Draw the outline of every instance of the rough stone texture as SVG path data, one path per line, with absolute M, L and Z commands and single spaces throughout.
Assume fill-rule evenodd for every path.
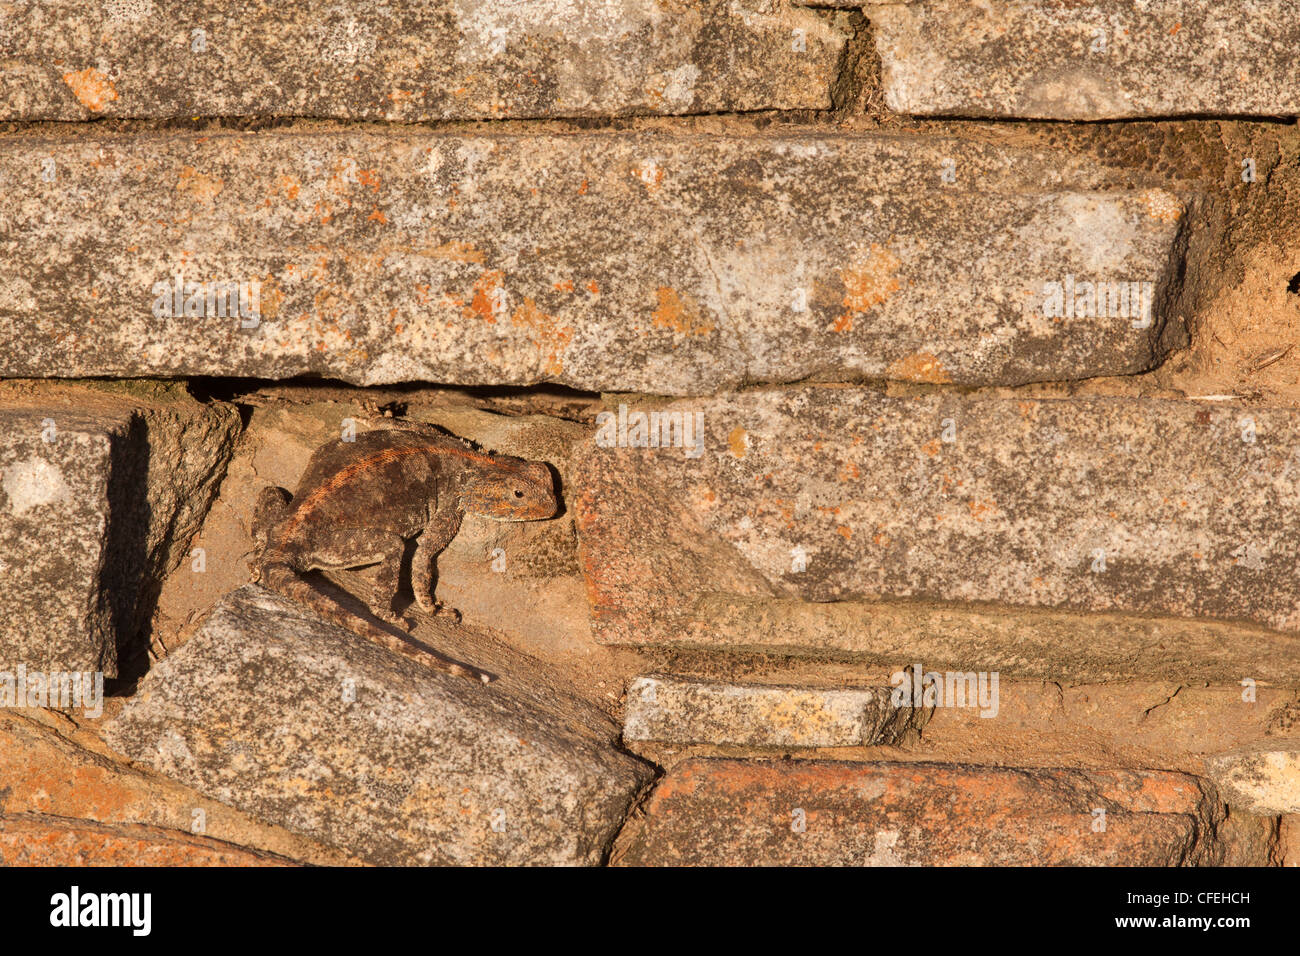
M 926 0 L 907 4 L 865 1 L 882 67 L 885 100 L 890 109 L 910 114 L 1086 120 L 1189 115 L 1294 116 L 1300 114 L 1300 19 L 1291 0 L 1242 0 L 1232 3 L 1198 0 L 1013 0 L 995 3 L 971 3 L 966 0 Z
M 227 0 L 14 0 L 0 16 L 0 59 L 6 63 L 0 118 L 78 120 L 94 117 L 305 116 L 408 121 L 685 113 L 828 108 L 845 32 L 830 19 L 776 0 L 696 0 L 667 3 L 656 0 L 531 0 L 521 3 L 483 3 L 476 0 L 418 0 L 396 3 L 344 0 L 325 6 L 284 4 L 233 5 Z
M 1300 637 L 1258 627 L 1163 615 L 1090 612 L 899 600 L 822 602 L 709 593 L 698 598 L 689 617 L 670 626 L 655 626 L 647 619 L 641 628 L 624 627 L 622 615 L 608 607 L 592 612 L 597 638 L 610 643 L 659 644 L 875 661 L 895 668 L 913 662 L 965 671 L 978 662 L 979 669 L 1053 680 L 1100 682 L 1122 679 L 1204 680 L 1236 683 L 1243 679 L 1300 682 Z
M 1277 865 L 1286 866 L 1300 866 L 1300 815 L 1285 815 L 1280 818 L 1279 825 L 1279 834 L 1277 854 Z
M 1240 684 L 1197 686 L 1179 680 L 1166 682 L 1127 680 L 1104 684 L 1074 685 L 1064 680 L 1020 681 L 1004 678 L 999 683 L 997 719 L 980 718 L 978 709 L 966 707 L 936 707 L 931 711 L 921 740 L 908 750 L 906 758 L 949 763 L 976 763 L 1093 768 L 1151 767 L 1205 775 L 1208 757 L 1253 744 L 1265 737 L 1273 721 L 1295 703 L 1296 691 L 1292 688 L 1255 687 L 1248 696 Z
M 537 683 L 523 686 L 504 677 L 489 687 L 436 672 L 311 616 L 308 612 L 259 588 L 247 586 L 219 605 L 200 630 L 152 672 L 140 692 L 104 730 L 110 744 L 156 769 L 253 815 L 381 864 L 478 863 L 590 864 L 599 862 L 634 797 L 650 776 L 650 768 L 612 748 L 613 726 L 596 712 Z M 356 699 L 344 700 L 350 685 Z
M 1216 835 L 1224 848 L 1221 865 L 1227 867 L 1250 866 L 1277 866 L 1281 853 L 1279 816 L 1258 816 L 1241 812 L 1229 807 L 1226 820 L 1217 828 Z
M 140 628 L 147 622 L 161 577 L 182 559 L 187 541 L 201 521 L 228 459 L 239 424 L 238 413 L 226 405 L 201 405 L 176 390 L 140 388 L 121 391 L 10 385 L 0 391 L 0 610 L 0 669 L 13 675 L 20 664 L 28 671 L 102 672 L 110 678 L 118 674 L 120 652 L 129 652 Z
M 1214 864 L 1223 851 L 1214 838 L 1214 827 L 1224 816 L 1211 788 L 1195 777 L 1161 772 L 1092 772 L 1048 769 L 1018 770 L 935 764 L 857 764 L 815 761 L 762 762 L 734 760 L 689 760 L 672 769 L 649 796 L 640 828 L 620 840 L 616 861 L 624 865 L 1163 865 Z M 1094 832 L 1094 808 L 1105 810 L 1105 832 Z
M 24 136 L 0 141 L 0 183 L 13 183 L 0 211 L 0 375 L 211 375 L 280 378 L 308 372 L 362 384 L 422 380 L 464 385 L 554 382 L 587 389 L 693 394 L 754 382 L 886 378 L 959 384 L 1020 383 L 1140 372 L 1158 364 L 1182 323 L 1167 314 L 1182 250 L 1181 221 L 1197 193 L 1115 188 L 1116 171 L 1063 153 L 945 137 L 807 132 L 712 136 L 645 133 L 523 134 L 310 130 L 268 133 L 142 133 L 136 137 Z M 1128 316 L 1046 318 L 1044 287 L 1069 275 L 1088 282 L 1151 282 L 1152 323 Z M 178 275 L 210 292 L 176 301 L 168 289 Z M 245 284 L 245 316 L 235 299 L 218 301 L 217 283 Z M 943 182 L 944 161 L 961 157 L 959 181 Z
M 0 816 L 0 866 L 101 866 L 124 867 L 147 866 L 293 866 L 293 861 L 182 832 L 141 825 L 105 826 L 88 821 L 38 815 L 24 816 Z
M 771 747 L 838 747 L 893 743 L 902 731 L 916 724 L 916 712 L 912 707 L 896 708 L 890 703 L 890 688 L 824 688 L 730 684 L 685 680 L 655 675 L 635 678 L 627 689 L 624 740 Z
M 1265 815 L 1300 813 L 1300 741 L 1269 740 L 1234 752 L 1213 756 L 1208 762 L 1208 775 L 1218 786 L 1228 804 L 1250 813 Z
M 251 852 L 318 865 L 356 864 L 356 858 L 306 838 L 265 824 L 153 772 L 133 766 L 105 746 L 90 729 L 96 721 L 84 720 L 81 727 L 59 714 L 32 708 L 0 712 L 0 817 L 77 820 L 127 837 L 143 829 L 152 832 L 193 832 L 225 844 L 238 845 Z
M 866 635 L 831 636 L 838 617 L 861 619 L 860 605 L 819 609 L 806 602 L 885 602 L 894 623 L 957 615 L 928 647 L 955 636 L 969 648 L 998 647 L 984 635 L 959 634 L 962 612 L 933 602 L 998 602 L 1013 607 L 1164 615 L 1104 641 L 1114 648 L 1158 645 L 1183 633 L 1168 617 L 1195 617 L 1253 622 L 1221 633 L 1300 630 L 1300 585 L 1291 570 L 1297 558 L 1300 418 L 1292 411 L 1173 400 L 1118 398 L 1043 400 L 940 394 L 893 397 L 867 389 L 818 387 L 753 392 L 668 404 L 661 409 L 703 416 L 703 453 L 692 459 L 679 448 L 603 448 L 590 441 L 575 476 L 580 550 L 598 639 L 614 643 L 693 643 L 706 646 L 775 645 L 783 641 L 781 608 L 793 601 L 823 645 L 873 654 L 872 641 L 885 636 L 898 664 L 914 661 L 907 633 L 888 636 L 882 625 Z M 1000 626 L 1000 633 L 1043 642 L 1032 621 Z M 1256 665 L 1233 680 L 1269 666 L 1252 641 L 1247 659 Z M 998 649 L 1000 660 L 1039 651 L 1023 645 Z M 960 669 L 993 669 L 975 652 Z M 1290 637 L 1262 635 L 1272 646 L 1295 645 Z M 797 631 L 783 639 L 796 646 L 809 640 Z

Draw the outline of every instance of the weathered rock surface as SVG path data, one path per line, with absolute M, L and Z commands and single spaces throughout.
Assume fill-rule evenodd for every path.
M 1202 0 L 1024 0 L 981 5 L 961 0 L 925 0 L 903 3 L 857 0 L 851 6 L 865 6 L 882 64 L 884 92 L 888 108 L 910 114 L 1081 120 L 1193 115 L 1300 116 L 1300 21 L 1290 0 L 1245 0 L 1228 4 Z
M 616 861 L 623 865 L 1102 865 L 1180 865 L 1214 863 L 1223 851 L 1214 838 L 1214 827 L 1224 816 L 1211 787 L 1191 775 L 1153 772 L 980 768 L 938 764 L 860 764 L 814 761 L 689 760 L 672 769 L 648 798 L 640 827 L 620 840 Z
M 108 0 L 15 0 L 0 18 L 0 60 L 6 61 L 0 119 L 80 120 L 93 117 L 302 116 L 411 121 L 521 117 L 567 117 L 828 108 L 846 33 L 834 20 L 777 0 L 702 0 L 668 5 L 652 0 L 548 0 L 506 4 L 458 0 L 419 0 L 397 4 L 344 0 L 323 7 L 286 4 L 240 5 L 223 0 Z
M 116 832 L 128 840 L 143 831 L 160 833 L 189 832 L 261 855 L 319 865 L 356 864 L 355 858 L 318 842 L 263 823 L 158 774 L 130 764 L 103 744 L 88 728 L 95 724 L 87 719 L 81 727 L 59 714 L 30 709 L 0 711 L 0 818 L 77 821 L 96 827 L 96 832 Z
M 255 816 L 344 849 L 370 862 L 385 864 L 472 863 L 598 864 L 632 800 L 651 775 L 650 767 L 613 749 L 613 724 L 593 709 L 536 682 L 513 682 L 507 674 L 489 687 L 436 672 L 333 626 L 271 593 L 250 585 L 227 598 L 193 637 L 154 669 L 139 693 L 104 730 L 110 744 L 160 771 Z
M 747 383 L 884 378 L 963 384 L 1008 384 L 1143 372 L 1158 364 L 1182 324 L 1167 309 L 1181 258 L 1181 222 L 1195 192 L 1115 188 L 1117 172 L 1062 152 L 915 135 L 779 133 L 711 136 L 620 132 L 542 135 L 330 130 L 262 133 L 23 136 L 0 141 L 0 182 L 15 186 L 0 202 L 0 376 L 214 375 L 276 378 L 312 373 L 365 385 L 420 380 L 466 385 L 556 382 L 584 389 L 698 394 Z M 953 156 L 960 156 L 960 177 L 944 181 Z
M 1218 786 L 1226 802 L 1249 813 L 1265 815 L 1300 813 L 1300 740 L 1259 742 L 1233 752 L 1216 755 L 1209 760 L 1209 776 Z
M 177 389 L 141 387 L 119 391 L 17 385 L 0 390 L 0 650 L 0 669 L 15 677 L 19 664 L 28 672 L 102 672 L 110 678 L 118 673 L 119 657 L 145 624 L 162 576 L 181 560 L 187 541 L 199 525 L 227 463 L 239 425 L 238 413 L 230 406 L 199 404 Z
M 669 404 L 656 411 L 696 415 L 702 437 L 697 458 L 680 448 L 599 447 L 593 439 L 575 473 L 580 550 L 598 638 L 611 643 L 692 643 L 704 646 L 797 646 L 893 656 L 899 666 L 915 660 L 911 632 L 888 634 L 891 623 L 942 624 L 925 647 L 959 650 L 961 669 L 992 670 L 982 645 L 1007 664 L 1048 651 L 1034 619 L 1016 621 L 1016 608 L 1161 615 L 1124 626 L 1100 642 L 1108 656 L 1177 641 L 1184 632 L 1207 648 L 1215 641 L 1201 620 L 1180 629 L 1176 619 L 1195 617 L 1255 625 L 1219 624 L 1218 635 L 1300 630 L 1300 584 L 1292 573 L 1300 540 L 1300 418 L 1292 411 L 1173 400 L 1118 398 L 1039 400 L 932 394 L 898 398 L 858 388 L 819 387 L 751 392 Z M 961 631 L 966 609 L 958 602 L 998 602 L 1012 612 L 994 633 L 1016 638 L 1007 644 Z M 1270 665 L 1253 645 L 1236 650 L 1252 669 L 1225 676 L 1236 681 Z M 883 619 L 863 634 L 842 626 L 871 616 L 861 602 L 883 602 Z M 1294 638 L 1263 634 L 1262 645 L 1289 645 L 1294 660 Z M 1223 670 L 1234 665 L 1220 650 L 1207 659 Z M 803 633 L 784 629 L 788 619 L 802 617 Z M 985 619 L 1001 614 L 976 606 Z
M 1279 830 L 1277 852 L 1277 865 L 1284 866 L 1300 866 L 1300 815 L 1283 815 L 1279 821 Z
M 83 820 L 38 815 L 0 816 L 0 866 L 104 866 L 121 867 L 154 866 L 293 866 L 293 861 L 188 833 L 135 824 L 111 827 Z
M 981 718 L 977 707 L 935 707 L 930 714 L 921 740 L 903 755 L 886 759 L 920 759 L 932 762 L 1096 768 L 1153 767 L 1206 776 L 1208 757 L 1256 744 L 1265 738 L 1279 715 L 1295 705 L 1295 689 L 1263 686 L 1247 690 L 1238 684 L 1199 686 L 1176 681 L 1158 682 L 1127 680 L 1104 684 L 1075 685 L 1067 681 L 1023 681 L 1000 679 L 996 719 Z
M 635 678 L 627 687 L 624 740 L 768 747 L 847 747 L 894 743 L 902 731 L 916 724 L 917 712 L 911 707 L 895 708 L 890 701 L 890 687 L 862 688 L 827 688 L 734 684 L 686 680 L 654 675 Z
M 1235 684 L 1244 679 L 1290 682 L 1300 681 L 1300 636 L 1240 624 L 1165 615 L 1080 611 L 908 600 L 847 600 L 834 602 L 707 593 L 697 599 L 689 616 L 670 626 L 655 626 L 647 619 L 640 628 L 624 627 L 621 612 L 604 605 L 592 610 L 597 638 L 611 644 L 667 644 L 852 660 L 871 660 L 895 668 L 911 663 L 965 670 L 972 668 L 1051 680 L 1101 682 L 1122 679 L 1208 680 Z

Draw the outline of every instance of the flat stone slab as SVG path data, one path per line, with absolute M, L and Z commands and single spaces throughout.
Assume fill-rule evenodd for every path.
M 766 747 L 849 747 L 894 743 L 903 730 L 915 725 L 916 712 L 912 707 L 896 708 L 891 704 L 889 687 L 865 688 L 826 688 L 775 686 L 687 680 L 669 676 L 651 675 L 635 678 L 628 686 L 623 736 L 624 740 Z
M 1195 115 L 1300 116 L 1300 19 L 1291 0 L 1247 0 L 1235 3 L 1194 0 L 1021 0 L 994 3 L 942 0 L 896 3 L 859 0 L 871 22 L 881 63 L 885 100 L 890 110 L 919 115 L 1086 120 Z
M 12 385 L 0 393 L 0 535 L 0 668 L 10 683 L 0 683 L 0 701 L 5 706 L 50 706 L 49 689 L 58 680 L 56 695 L 68 707 L 71 675 L 80 674 L 80 700 L 88 700 L 95 672 L 117 677 L 120 650 L 130 650 L 150 612 L 150 598 L 162 576 L 180 561 L 188 538 L 197 529 L 231 452 L 240 421 L 234 407 L 202 405 L 184 396 L 158 403 L 100 391 L 36 387 L 18 394 Z
M 0 118 L 11 120 L 83 120 L 91 117 L 298 116 L 405 121 L 589 116 L 828 108 L 846 34 L 837 17 L 821 16 L 778 0 L 699 0 L 669 9 L 654 0 L 534 0 L 520 3 L 483 3 L 476 0 L 418 0 L 394 4 L 342 0 L 326 6 L 270 4 L 248 7 L 221 0 L 199 0 L 181 5 L 160 0 L 16 0 L 0 21 L 0 59 L 6 63 Z
M 1166 866 L 1214 863 L 1223 850 L 1215 841 L 1214 826 L 1224 818 L 1212 788 L 1198 778 L 1177 773 L 993 768 L 943 764 L 849 763 L 801 760 L 776 762 L 694 758 L 676 765 L 658 784 L 646 802 L 643 823 L 621 840 L 615 861 L 622 865 L 705 865 L 982 866 L 987 865 Z
M 314 617 L 309 611 L 252 585 L 226 597 L 196 634 L 153 669 L 139 692 L 105 728 L 106 741 L 127 756 L 269 823 L 344 849 L 367 862 L 388 865 L 435 864 L 598 864 L 639 790 L 651 777 L 651 767 L 614 749 L 614 726 L 540 683 L 511 681 L 508 672 L 490 686 L 441 674 Z
M 1249 813 L 1263 815 L 1300 814 L 1300 740 L 1263 741 L 1242 749 L 1208 758 L 1208 774 L 1218 787 L 1229 805 Z
M 710 136 L 612 132 L 556 135 L 472 134 L 399 130 L 31 137 L 0 139 L 0 218 L 0 376 L 216 376 L 280 378 L 311 373 L 367 385 L 423 380 L 462 385 L 558 383 L 589 390 L 700 394 L 749 383 L 880 378 L 961 384 L 1014 384 L 1141 372 L 1159 364 L 1177 322 L 1165 314 L 1181 258 L 1180 226 L 1196 193 L 1114 188 L 1117 174 L 1063 151 L 914 135 L 778 133 Z M 959 155 L 961 177 L 949 185 L 942 177 Z
M 737 646 L 761 631 L 766 646 L 779 642 L 783 606 L 823 606 L 826 621 L 852 633 L 836 603 L 884 602 L 886 616 L 863 641 L 895 622 L 929 618 L 947 638 L 961 640 L 961 620 L 942 621 L 954 608 L 978 601 L 1014 608 L 1118 613 L 1204 619 L 1294 634 L 1300 629 L 1300 581 L 1293 572 L 1300 547 L 1300 417 L 1292 410 L 1238 407 L 1194 401 L 1124 398 L 1041 400 L 932 393 L 900 398 L 850 386 L 753 391 L 609 413 L 606 431 L 583 445 L 574 474 L 580 553 L 598 639 L 610 643 L 690 643 L 700 646 Z M 641 413 L 692 415 L 697 442 L 690 447 L 634 448 Z M 1131 628 L 1122 643 L 1132 650 L 1164 643 L 1159 621 Z M 1031 639 L 1034 622 L 1010 620 L 998 632 Z M 907 631 L 896 637 L 894 664 L 910 664 Z M 848 649 L 858 638 L 851 633 L 826 643 Z
M 647 643 L 872 662 L 896 668 L 912 664 L 964 672 L 977 665 L 982 670 L 1051 681 L 1090 682 L 1163 679 L 1182 682 L 1192 678 L 1236 685 L 1243 679 L 1292 683 L 1300 679 L 1300 635 L 1280 633 L 1255 625 L 1163 615 L 1023 607 L 954 601 L 848 600 L 829 603 L 795 598 L 744 596 L 714 592 L 698 597 L 687 620 L 668 627 L 619 628 L 617 613 L 606 613 L 596 632 L 610 643 Z

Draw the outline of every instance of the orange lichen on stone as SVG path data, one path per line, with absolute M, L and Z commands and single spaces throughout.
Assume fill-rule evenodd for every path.
M 178 191 L 188 193 L 196 199 L 211 204 L 215 198 L 224 188 L 224 180 L 199 173 L 193 166 L 182 166 L 176 187 Z
M 274 185 L 276 189 L 281 192 L 290 200 L 297 200 L 300 191 L 301 183 L 297 178 L 288 174 L 283 174 L 276 178 Z
M 868 254 L 840 272 L 845 290 L 842 303 L 850 313 L 865 312 L 884 302 L 901 287 L 895 274 L 901 264 L 899 259 L 886 248 L 873 243 Z
M 741 427 L 737 427 L 730 432 L 728 436 L 728 444 L 731 454 L 737 458 L 744 458 L 748 450 L 748 442 L 747 431 Z
M 645 186 L 648 192 L 654 192 L 661 186 L 664 175 L 663 168 L 653 161 L 648 161 L 643 165 L 633 166 L 632 175 Z
M 494 306 L 504 301 L 504 273 L 500 270 L 486 270 L 473 286 L 474 293 L 468 311 L 468 316 L 476 316 L 488 323 L 496 323 L 496 312 Z
M 273 274 L 259 279 L 259 291 L 260 319 L 275 319 L 279 314 L 281 306 L 285 298 L 285 293 L 279 286 L 277 278 Z
M 525 298 L 523 305 L 515 311 L 511 318 L 512 325 L 517 328 L 527 329 L 530 333 L 530 340 L 544 355 L 544 372 L 550 375 L 559 375 L 563 373 L 563 356 L 572 339 L 572 328 L 568 326 L 560 326 L 554 317 L 542 311 L 531 298 Z
M 653 326 L 661 328 L 669 328 L 676 332 L 687 335 L 702 336 L 714 331 L 714 326 L 705 320 L 697 303 L 689 296 L 683 296 L 671 287 L 659 287 L 656 293 L 658 305 L 653 315 Z
M 64 73 L 61 78 L 71 90 L 82 106 L 93 112 L 101 112 L 107 103 L 118 99 L 118 94 L 113 83 L 99 70 L 91 68 L 80 71 Z
M 928 353 L 915 353 L 896 360 L 888 368 L 889 377 L 906 381 L 940 384 L 951 383 L 951 378 L 935 355 Z
M 426 250 L 425 254 L 433 258 L 465 263 L 482 263 L 485 259 L 485 254 L 471 243 L 453 240 L 431 249 Z

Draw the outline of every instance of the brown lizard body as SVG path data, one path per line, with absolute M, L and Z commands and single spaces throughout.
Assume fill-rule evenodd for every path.
M 488 675 L 418 647 L 351 613 L 314 586 L 304 573 L 380 564 L 375 601 L 367 602 L 373 615 L 390 624 L 403 624 L 392 609 L 407 541 L 419 537 L 412 563 L 412 583 L 417 607 L 434 614 L 440 609 L 433 596 L 436 557 L 458 533 L 465 512 L 511 522 L 552 517 L 559 510 L 552 475 L 545 464 L 509 456 L 485 454 L 454 438 L 424 430 L 389 428 L 358 434 L 354 441 L 334 440 L 313 452 L 295 495 L 278 486 L 265 488 L 258 499 L 253 528 L 260 550 L 254 564 L 254 579 L 290 598 L 308 605 L 323 617 L 439 670 L 488 682 Z

